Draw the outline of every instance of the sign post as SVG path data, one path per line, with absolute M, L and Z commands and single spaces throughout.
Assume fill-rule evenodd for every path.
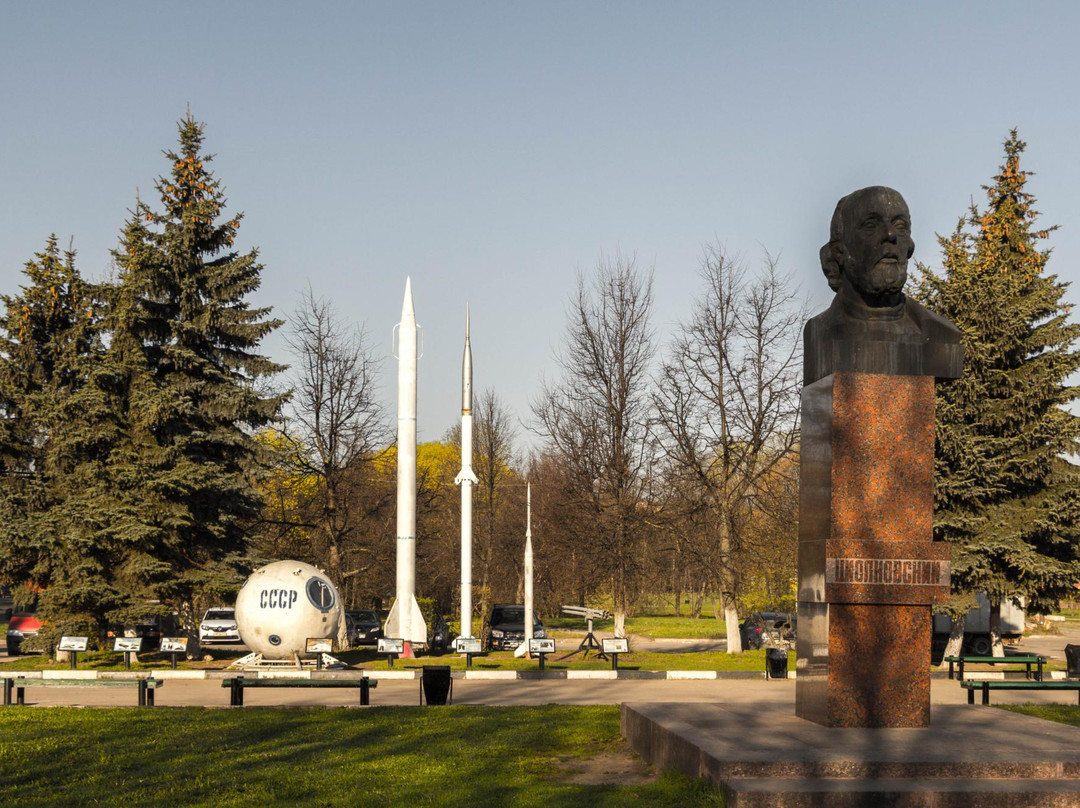
M 173 638 L 162 637 L 160 648 L 161 653 L 170 655 L 170 666 L 173 670 L 177 669 L 177 657 L 180 655 L 186 655 L 188 638 L 187 637 Z
M 62 636 L 58 645 L 58 651 L 67 652 L 69 656 L 70 670 L 77 670 L 77 654 L 80 652 L 86 652 L 88 645 L 88 637 L 82 637 Z
M 555 643 L 554 639 L 546 638 L 531 638 L 528 642 L 529 649 L 530 654 L 539 656 L 539 670 L 543 671 L 545 668 L 545 655 L 555 653 Z
M 473 656 L 481 653 L 481 642 L 479 638 L 465 637 L 458 637 L 455 641 L 455 650 L 466 657 L 467 668 L 471 669 Z
M 394 659 L 404 653 L 404 638 L 384 638 L 378 639 L 377 653 L 382 654 L 387 656 L 388 667 L 393 668 L 394 664 Z
M 113 648 L 114 652 L 122 652 L 124 655 L 124 663 L 127 670 L 131 670 L 131 657 L 142 650 L 143 637 L 115 637 Z

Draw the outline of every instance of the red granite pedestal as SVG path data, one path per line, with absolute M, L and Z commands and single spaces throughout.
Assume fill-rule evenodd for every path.
M 934 429 L 934 377 L 836 372 L 804 388 L 800 518 L 796 715 L 830 727 L 928 727 L 931 604 L 946 602 L 949 592 L 949 546 L 932 541 Z

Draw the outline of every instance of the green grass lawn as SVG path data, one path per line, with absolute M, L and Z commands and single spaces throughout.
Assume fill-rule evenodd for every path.
M 993 706 L 998 708 L 1074 726 L 1080 727 L 1080 707 L 1067 704 L 1022 704 L 1016 705 L 1001 704 Z
M 501 708 L 472 707 L 275 710 L 271 709 L 215 710 L 188 708 L 147 710 L 47 708 L 9 709 L 0 713 L 0 805 L 9 806 L 134 805 L 247 806 L 253 805 L 446 806 L 720 806 L 722 798 L 706 784 L 672 773 L 630 784 L 585 784 L 574 782 L 579 772 L 603 770 L 606 760 L 624 757 L 628 749 L 619 735 L 619 708 L 562 706 Z
M 765 650 L 756 650 L 734 655 L 723 652 L 693 652 L 679 653 L 657 652 L 632 652 L 619 655 L 618 669 L 652 671 L 675 670 L 765 671 Z M 545 670 L 611 670 L 611 661 L 599 659 L 594 651 L 587 658 L 581 654 L 564 650 L 546 657 Z M 483 656 L 473 657 L 472 670 L 538 670 L 539 664 L 537 659 L 528 660 L 514 657 L 512 652 L 492 652 Z M 428 655 L 412 660 L 396 660 L 394 670 L 406 670 L 415 666 L 431 664 L 450 665 L 453 670 L 466 670 L 466 659 L 452 653 L 441 655 Z M 383 670 L 388 668 L 385 658 L 363 651 L 353 651 L 337 655 L 358 668 Z M 789 669 L 794 669 L 795 655 L 793 651 L 789 655 Z
M 724 620 L 717 620 L 711 617 L 703 617 L 698 619 L 682 616 L 655 614 L 646 614 L 627 618 L 626 631 L 630 634 L 653 638 L 690 639 L 724 639 L 726 635 L 726 628 Z M 582 631 L 586 630 L 587 624 L 584 619 L 564 617 L 544 619 L 544 623 L 546 628 Z M 594 620 L 594 632 L 610 634 L 613 627 L 613 620 Z

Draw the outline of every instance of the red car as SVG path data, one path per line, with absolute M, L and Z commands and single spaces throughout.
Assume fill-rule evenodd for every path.
M 16 607 L 9 621 L 6 638 L 8 656 L 17 656 L 20 652 L 20 647 L 23 641 L 36 635 L 41 627 L 41 622 L 34 611 L 21 611 Z

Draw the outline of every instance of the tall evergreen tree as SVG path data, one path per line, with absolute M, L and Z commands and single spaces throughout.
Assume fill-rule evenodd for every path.
M 104 633 L 109 613 L 120 601 L 111 581 L 112 566 L 109 543 L 103 539 L 98 509 L 102 471 L 120 433 L 110 395 L 110 380 L 103 370 L 102 316 L 104 288 L 85 282 L 75 267 L 73 251 L 61 254 L 54 235 L 50 237 L 44 250 L 25 265 L 26 284 L 19 296 L 4 296 L 5 314 L 0 330 L 0 392 L 4 416 L 0 423 L 0 444 L 3 460 L 0 496 L 5 517 L 0 524 L 0 575 L 13 584 L 28 582 L 41 591 L 41 610 L 53 632 Z
M 917 294 L 923 302 L 958 325 L 965 350 L 964 377 L 938 388 L 935 537 L 953 542 L 953 607 L 957 612 L 972 606 L 975 591 L 987 592 L 992 608 L 992 633 L 1001 602 L 1026 598 L 1030 609 L 1047 612 L 1080 578 L 1080 469 L 1068 460 L 1080 442 L 1080 419 L 1067 408 L 1080 394 L 1068 380 L 1080 367 L 1080 353 L 1075 348 L 1080 326 L 1067 318 L 1072 307 L 1063 300 L 1068 285 L 1046 270 L 1051 250 L 1040 247 L 1054 228 L 1041 228 L 1027 182 L 1032 173 L 1019 167 L 1025 146 L 1013 129 L 1005 143 L 1005 162 L 986 190 L 986 209 L 974 205 L 950 236 L 941 238 L 944 272 L 939 275 L 924 268 Z
M 190 614 L 193 598 L 231 573 L 227 561 L 244 551 L 245 526 L 259 514 L 260 498 L 253 485 L 259 446 L 253 433 L 279 415 L 283 397 L 263 393 L 260 383 L 283 368 L 256 352 L 261 340 L 282 321 L 268 319 L 269 308 L 250 308 L 245 299 L 259 287 L 261 268 L 254 249 L 244 254 L 232 250 L 242 215 L 225 218 L 225 196 L 208 166 L 212 156 L 202 154 L 203 127 L 189 115 L 179 122 L 179 150 L 164 152 L 171 163 L 170 173 L 156 182 L 163 209 L 159 212 L 138 201 L 114 257 L 120 272 L 110 324 L 114 364 L 124 370 L 126 440 L 113 457 L 115 532 L 124 554 L 118 576 L 131 596 L 156 597 Z

